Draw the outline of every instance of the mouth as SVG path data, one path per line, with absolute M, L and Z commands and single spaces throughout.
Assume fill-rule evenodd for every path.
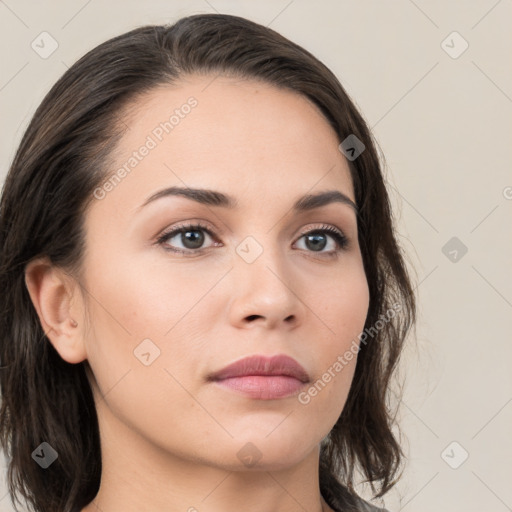
M 269 400 L 288 397 L 297 394 L 310 380 L 308 373 L 295 359 L 285 355 L 281 355 L 270 357 L 256 355 L 239 360 L 210 375 L 208 380 L 226 389 L 243 394 L 251 398 L 263 400 Z

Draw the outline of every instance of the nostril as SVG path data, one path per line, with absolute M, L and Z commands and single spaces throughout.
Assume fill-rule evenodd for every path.
M 262 318 L 260 315 L 251 315 L 247 317 L 247 319 L 252 321 L 253 319 Z

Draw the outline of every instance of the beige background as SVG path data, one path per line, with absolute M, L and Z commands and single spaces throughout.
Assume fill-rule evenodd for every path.
M 411 342 L 402 368 L 408 384 L 400 418 L 410 459 L 401 482 L 382 502 L 390 511 L 423 512 L 444 511 L 487 512 L 512 510 L 512 376 L 512 283 L 510 267 L 512 260 L 512 69 L 509 62 L 512 54 L 511 0 L 436 1 L 432 0 L 344 1 L 156 1 L 28 1 L 0 0 L 1 58 L 0 92 L 1 122 L 0 152 L 2 181 L 26 125 L 46 91 L 77 58 L 100 42 L 141 24 L 173 22 L 183 15 L 216 11 L 241 15 L 277 30 L 315 54 L 335 72 L 359 106 L 377 138 L 388 163 L 387 177 L 399 224 L 400 237 L 417 276 L 420 312 L 417 338 Z M 45 30 L 59 43 L 56 52 L 43 60 L 30 45 Z M 0 486 L 0 512 L 12 511 L 4 484 Z M 465 256 L 455 247 L 442 248 L 454 236 L 468 248 Z M 470 456 L 462 463 L 466 450 Z

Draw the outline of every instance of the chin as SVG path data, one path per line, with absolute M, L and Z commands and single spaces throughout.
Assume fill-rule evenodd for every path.
M 274 431 L 272 434 L 268 435 L 272 430 L 267 430 L 264 436 L 252 436 L 245 435 L 242 439 L 238 438 L 234 440 L 237 460 L 237 470 L 245 469 L 249 471 L 259 470 L 270 471 L 275 471 L 288 468 L 297 464 L 305 458 L 311 451 L 315 445 L 313 440 L 309 441 L 302 436 L 279 435 Z

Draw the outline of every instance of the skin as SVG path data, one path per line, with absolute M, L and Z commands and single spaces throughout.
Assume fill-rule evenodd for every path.
M 296 359 L 316 382 L 361 333 L 368 310 L 369 294 L 357 237 L 357 218 L 350 206 L 337 202 L 300 214 L 290 210 L 297 197 L 326 190 L 338 190 L 355 201 L 347 160 L 338 149 L 339 139 L 317 108 L 306 97 L 259 82 L 209 76 L 188 76 L 176 86 L 161 87 L 138 99 L 124 118 L 128 128 L 116 150 L 110 172 L 122 166 L 158 124 L 193 95 L 199 103 L 104 199 L 94 200 L 85 217 L 87 250 L 80 282 L 43 259 L 33 261 L 26 269 L 26 284 L 50 341 L 64 360 L 74 364 L 87 359 L 100 425 L 103 470 L 99 495 L 81 512 L 140 511 L 258 512 L 331 511 L 320 494 L 318 482 L 319 448 L 343 410 L 355 369 L 356 356 L 307 404 L 301 404 L 295 396 L 273 400 L 256 400 L 208 383 L 206 376 L 245 356 L 286 354 Z M 213 189 L 236 197 L 238 210 L 202 205 L 184 197 L 165 197 L 139 208 L 150 195 L 171 185 Z M 165 229 L 199 220 L 213 232 L 213 238 L 204 232 L 203 252 L 190 256 L 164 250 L 169 246 L 192 252 L 179 234 L 159 245 L 154 242 Z M 317 253 L 302 234 L 325 225 L 342 230 L 350 244 L 330 258 L 324 255 L 338 247 L 334 238 L 326 232 L 326 246 Z M 264 251 L 253 263 L 247 263 L 235 250 L 248 235 L 254 238 Z M 160 355 L 147 367 L 133 354 L 137 346 L 147 337 L 160 349 Z M 236 454 L 243 448 L 256 453 L 253 444 L 261 455 L 256 465 L 249 467 Z

